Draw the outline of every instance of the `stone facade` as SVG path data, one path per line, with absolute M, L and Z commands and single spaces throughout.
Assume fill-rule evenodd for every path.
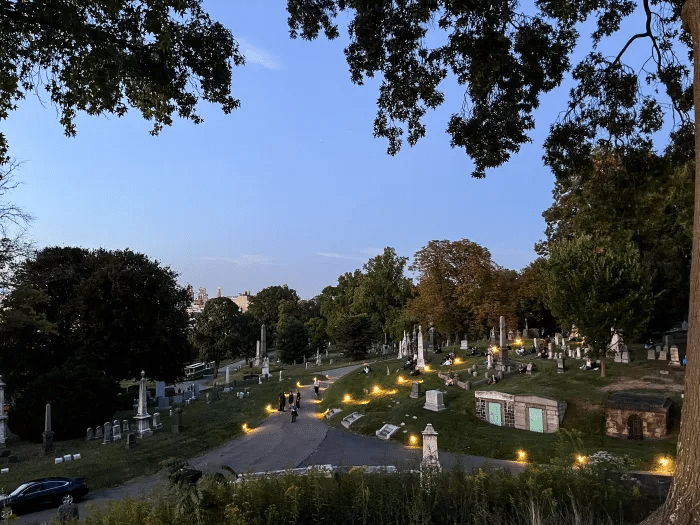
M 500 405 L 500 416 L 501 426 L 509 427 L 527 430 L 539 431 L 531 427 L 530 414 L 530 409 L 541 410 L 542 431 L 546 433 L 552 433 L 557 431 L 566 411 L 566 403 L 542 396 L 525 394 L 515 395 L 507 394 L 495 391 L 476 391 L 475 396 L 477 418 L 489 422 L 489 403 L 496 403 Z
M 606 434 L 612 437 L 631 439 L 648 440 L 661 439 L 666 436 L 670 423 L 670 408 L 672 403 L 670 399 L 657 396 L 619 392 L 610 396 L 606 403 Z

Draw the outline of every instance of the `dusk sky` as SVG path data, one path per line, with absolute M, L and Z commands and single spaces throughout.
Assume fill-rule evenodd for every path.
M 468 239 L 489 249 L 496 264 L 519 271 L 536 258 L 533 244 L 544 237 L 542 213 L 552 202 L 553 176 L 542 162 L 542 143 L 550 124 L 564 107 L 565 88 L 544 97 L 532 142 L 505 167 L 488 172 L 485 180 L 471 179 L 472 164 L 462 150 L 451 150 L 445 130 L 450 113 L 459 112 L 464 92 L 454 83 L 445 83 L 446 104 L 426 118 L 427 134 L 413 149 L 406 145 L 395 158 L 386 154 L 387 142 L 372 136 L 378 80 L 357 87 L 351 83 L 343 51 L 348 42 L 344 25 L 339 40 L 309 42 L 289 39 L 285 0 L 205 0 L 203 4 L 212 17 L 231 29 L 248 63 L 233 70 L 233 94 L 243 106 L 227 116 L 216 106 L 200 105 L 203 125 L 178 120 L 156 137 L 149 136 L 150 125 L 134 110 L 124 118 L 79 116 L 77 138 L 66 138 L 51 103 L 29 96 L 3 125 L 12 156 L 25 163 L 17 176 L 24 184 L 8 198 L 36 217 L 28 233 L 38 246 L 80 246 L 88 248 L 129 249 L 144 253 L 177 271 L 181 284 L 207 288 L 211 297 L 220 286 L 224 295 L 236 295 L 247 289 L 254 293 L 268 286 L 287 284 L 303 298 L 314 297 L 343 273 L 358 268 L 388 245 L 409 259 L 432 239 Z

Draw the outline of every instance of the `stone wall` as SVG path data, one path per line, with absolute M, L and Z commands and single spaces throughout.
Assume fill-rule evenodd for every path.
M 644 439 L 662 439 L 667 435 L 668 421 L 667 414 L 658 412 L 645 412 L 629 409 L 606 408 L 606 434 L 612 437 L 625 438 L 629 438 L 629 418 L 635 414 L 640 418 L 642 426 L 642 434 Z

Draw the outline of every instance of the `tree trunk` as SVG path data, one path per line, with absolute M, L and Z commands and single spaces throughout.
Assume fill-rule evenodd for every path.
M 674 477 L 670 492 L 664 505 L 645 521 L 644 525 L 688 525 L 700 523 L 700 434 L 700 355 L 700 163 L 696 159 L 695 173 L 694 220 L 692 250 L 687 355 L 687 363 L 685 373 L 685 387 Z M 683 6 L 682 17 L 685 26 L 691 33 L 693 40 L 694 71 L 693 76 L 695 123 L 695 152 L 700 151 L 700 81 L 700 0 L 687 0 Z
M 607 361 L 606 356 L 607 349 L 604 349 L 602 355 L 601 354 L 600 365 L 601 377 L 606 377 L 607 366 L 606 365 Z

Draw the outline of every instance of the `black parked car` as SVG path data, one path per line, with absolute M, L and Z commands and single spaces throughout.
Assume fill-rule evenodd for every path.
M 84 478 L 52 477 L 33 480 L 22 484 L 10 494 L 0 496 L 0 510 L 4 507 L 10 507 L 15 514 L 21 514 L 36 511 L 46 507 L 57 506 L 62 504 L 64 497 L 70 496 L 75 500 L 82 498 L 88 493 L 89 488 Z

